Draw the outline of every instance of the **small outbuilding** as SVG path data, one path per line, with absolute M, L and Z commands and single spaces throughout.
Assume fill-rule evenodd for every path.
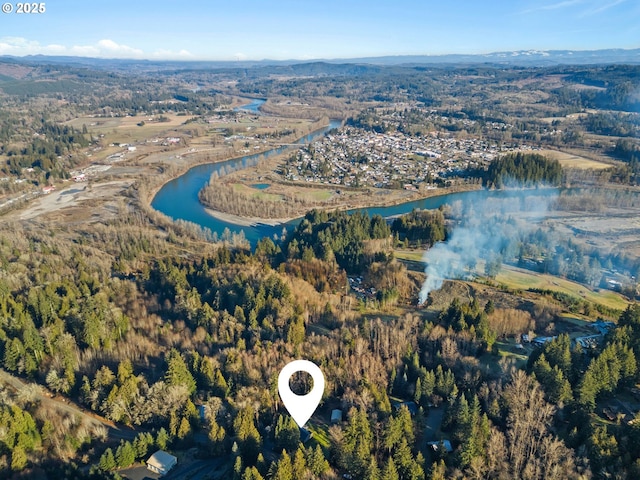
M 152 455 L 147 461 L 147 466 L 148 470 L 161 475 L 166 475 L 177 463 L 177 458 L 174 456 L 164 451 L 160 450 Z

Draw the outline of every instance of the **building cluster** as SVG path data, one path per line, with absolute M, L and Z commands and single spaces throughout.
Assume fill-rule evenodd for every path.
M 347 127 L 334 134 L 328 135 L 307 147 L 299 149 L 295 155 L 288 160 L 282 172 L 287 180 L 341 185 L 357 187 L 371 186 L 379 188 L 402 188 L 412 190 L 453 177 L 465 177 L 472 171 L 483 168 L 501 153 L 518 150 L 524 150 L 522 146 L 501 145 L 479 138 L 458 138 L 447 132 L 433 132 L 423 136 L 410 136 L 398 131 L 390 133 L 376 133 L 353 127 Z
M 592 335 L 578 336 L 572 338 L 573 344 L 578 344 L 586 351 L 597 347 L 602 342 L 604 338 L 611 330 L 616 328 L 615 323 L 598 319 L 589 326 L 596 332 Z M 541 347 L 557 338 L 557 336 L 538 336 L 533 339 L 532 340 L 528 334 L 524 334 L 522 337 L 522 343 L 530 343 L 535 346 Z

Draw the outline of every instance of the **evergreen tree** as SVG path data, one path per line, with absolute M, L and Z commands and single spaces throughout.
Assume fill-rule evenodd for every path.
M 238 412 L 233 424 L 235 433 L 239 441 L 239 446 L 241 454 L 246 465 L 255 465 L 261 446 L 261 437 L 255 425 L 254 420 L 255 415 L 254 410 L 250 407 L 245 407 Z
M 350 412 L 350 418 L 349 423 L 344 433 L 344 442 L 343 446 L 344 462 L 343 468 L 353 475 L 358 478 L 363 478 L 369 464 L 372 446 L 373 435 L 371 429 L 366 413 L 363 409 L 359 410 L 353 409 Z
M 182 385 L 186 387 L 191 395 L 196 391 L 196 382 L 193 376 L 189 370 L 185 361 L 181 354 L 176 349 L 172 349 L 167 356 L 167 361 L 168 367 L 165 376 L 165 380 L 168 385 Z
M 156 436 L 155 444 L 159 449 L 164 450 L 166 449 L 170 438 L 167 432 L 164 427 L 161 427 L 158 432 Z
M 14 471 L 18 471 L 23 469 L 27 466 L 28 459 L 27 455 L 23 447 L 19 446 L 15 446 L 11 452 L 11 469 Z
M 254 467 L 247 467 L 244 472 L 241 478 L 241 480 L 264 480 L 262 476 L 258 470 Z
M 381 480 L 400 480 L 399 474 L 395 464 L 393 458 L 390 457 L 387 462 L 384 468 L 382 473 Z
M 135 462 L 135 450 L 132 444 L 127 441 L 123 441 L 117 449 L 115 455 L 115 459 L 116 465 L 120 468 L 128 467 Z
M 294 420 L 288 415 L 279 415 L 278 418 L 275 430 L 275 441 L 277 447 L 289 451 L 293 451 L 298 445 L 300 441 L 300 430 Z
M 299 447 L 296 451 L 293 461 L 292 468 L 293 479 L 300 479 L 304 478 L 307 468 L 305 455 L 303 447 Z
M 290 457 L 287 452 L 283 450 L 280 458 L 277 463 L 275 471 L 271 477 L 274 480 L 298 480 L 293 475 L 293 468 Z
M 316 476 L 320 476 L 327 471 L 330 467 L 329 462 L 326 460 L 321 448 L 318 444 L 314 449 L 311 447 L 307 448 L 306 453 L 306 459 L 309 470 Z
M 446 467 L 443 459 L 438 462 L 432 464 L 431 469 L 429 476 L 429 480 L 446 480 L 445 473 L 446 475 Z
M 215 456 L 223 455 L 225 452 L 225 447 L 226 433 L 225 429 L 221 426 L 213 419 L 210 424 L 209 429 L 208 437 L 211 444 L 211 453 Z
M 99 466 L 100 470 L 105 471 L 110 471 L 116 467 L 116 461 L 113 452 L 111 448 L 107 448 L 100 458 L 98 466 Z

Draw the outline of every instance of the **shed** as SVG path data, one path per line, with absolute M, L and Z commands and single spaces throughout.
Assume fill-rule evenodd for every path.
M 147 466 L 148 470 L 161 475 L 166 475 L 177 463 L 177 458 L 174 456 L 164 451 L 160 450 L 152 455 L 147 461 Z

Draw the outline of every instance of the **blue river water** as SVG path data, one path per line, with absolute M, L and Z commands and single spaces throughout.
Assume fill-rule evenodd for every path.
M 283 146 L 261 153 L 246 156 L 212 164 L 205 164 L 193 167 L 179 177 L 166 183 L 154 197 L 151 204 L 153 208 L 175 220 L 183 220 L 195 223 L 221 235 L 226 227 L 232 232 L 239 233 L 242 229 L 246 237 L 253 246 L 260 239 L 266 236 L 272 237 L 276 234 L 281 235 L 283 226 L 258 225 L 249 227 L 241 226 L 218 219 L 208 214 L 198 198 L 198 193 L 209 181 L 213 172 L 220 172 L 222 168 L 236 170 L 252 166 L 269 157 L 283 153 L 289 147 Z M 300 144 L 307 144 L 320 137 L 330 130 L 340 126 L 341 120 L 332 120 L 328 126 L 304 136 L 295 143 Z
M 246 111 L 256 113 L 260 113 L 259 109 L 261 105 L 265 103 L 266 100 L 262 99 L 252 99 L 250 103 L 234 108 L 234 111 L 241 111 L 239 110 Z
M 183 220 L 197 224 L 221 236 L 227 227 L 232 234 L 243 231 L 247 240 L 253 245 L 262 238 L 280 236 L 285 228 L 292 228 L 299 223 L 300 218 L 284 224 L 275 226 L 261 224 L 249 226 L 243 226 L 221 220 L 208 214 L 198 198 L 198 192 L 208 183 L 213 172 L 219 172 L 223 168 L 231 168 L 235 170 L 252 166 L 269 157 L 283 153 L 288 147 L 283 146 L 266 152 L 246 156 L 212 164 L 195 166 L 179 177 L 166 183 L 155 196 L 151 204 L 153 208 L 175 220 Z M 495 198 L 513 198 L 520 201 L 524 198 L 538 195 L 547 196 L 554 193 L 555 189 L 544 189 L 535 193 L 531 190 L 523 192 L 518 190 L 494 191 L 481 190 L 448 194 L 407 202 L 392 206 L 357 209 L 365 212 L 371 216 L 376 214 L 386 217 L 407 213 L 415 209 L 436 209 L 443 205 L 458 201 L 477 202 L 488 197 Z M 296 144 L 307 144 L 322 136 L 330 130 L 339 126 L 341 122 L 334 119 L 329 125 L 298 140 Z M 249 104 L 239 108 L 256 112 L 264 100 L 255 100 Z

